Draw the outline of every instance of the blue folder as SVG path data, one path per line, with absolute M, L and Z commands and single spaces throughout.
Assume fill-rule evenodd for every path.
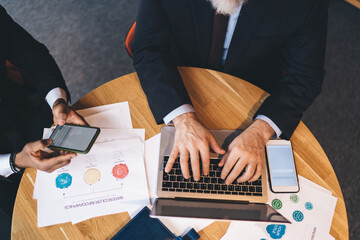
M 173 240 L 198 240 L 199 236 L 196 231 L 192 229 L 182 237 L 177 237 L 158 219 L 149 217 L 150 211 L 149 207 L 144 207 L 139 213 L 112 238 L 112 240 Z

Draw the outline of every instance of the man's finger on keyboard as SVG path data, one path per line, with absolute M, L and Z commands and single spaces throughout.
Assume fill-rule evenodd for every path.
M 225 163 L 226 162 L 228 157 L 229 157 L 230 152 L 226 152 L 226 154 L 224 154 L 221 160 L 218 164 L 219 167 L 223 167 Z
M 226 184 L 229 185 L 233 183 L 234 181 L 240 174 L 246 165 L 248 163 L 244 161 L 240 160 L 239 159 L 230 173 L 227 177 L 225 181 Z
M 242 176 L 240 176 L 237 180 L 237 182 L 245 182 L 249 180 L 254 174 L 256 168 L 256 164 L 250 163 L 248 163 L 246 167 L 245 171 Z
M 221 178 L 224 179 L 226 178 L 230 171 L 236 163 L 240 157 L 240 152 L 235 149 L 231 151 L 225 163 L 221 173 Z
M 247 180 L 250 182 L 255 181 L 261 176 L 262 172 L 262 166 L 261 164 L 257 164 L 255 174 L 250 178 L 252 179 Z
M 179 150 L 177 146 L 175 145 L 172 150 L 167 163 L 165 168 L 165 172 L 169 173 L 171 170 L 174 163 L 178 156 L 179 152 Z
M 189 166 L 189 153 L 187 149 L 185 148 L 184 148 L 180 150 L 180 165 L 182 173 L 185 179 L 188 179 L 190 177 Z
M 200 179 L 200 175 L 199 152 L 197 148 L 191 148 L 193 149 L 189 149 L 190 155 L 191 166 L 193 175 L 193 179 L 196 181 L 199 181 Z
M 200 153 L 202 164 L 202 171 L 205 176 L 209 174 L 210 158 L 210 152 L 209 145 L 207 144 L 203 144 L 203 145 L 199 147 Z

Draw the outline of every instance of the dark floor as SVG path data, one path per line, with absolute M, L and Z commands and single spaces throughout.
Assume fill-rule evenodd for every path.
M 136 15 L 137 1 L 111 0 L 104 1 L 94 0 L 65 0 L 61 1 L 49 0 L 0 0 L 11 16 L 35 37 L 49 48 L 61 69 L 69 87 L 74 102 L 86 93 L 112 79 L 134 71 L 131 61 L 124 50 L 123 42 L 128 29 Z M 360 119 L 360 93 L 360 28 L 360 10 L 340 0 L 330 0 L 329 15 L 328 41 L 325 68 L 327 72 L 322 93 L 306 113 L 303 120 L 314 134 L 324 149 L 333 165 L 342 188 L 347 208 L 350 231 L 350 239 L 357 239 L 360 233 L 359 205 L 360 197 L 360 176 L 357 172 L 360 168 L 357 158 L 360 154 L 360 131 L 357 123 Z

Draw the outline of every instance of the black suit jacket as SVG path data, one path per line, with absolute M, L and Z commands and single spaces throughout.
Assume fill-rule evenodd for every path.
M 21 27 L 9 16 L 4 8 L 0 5 L 0 117 L 0 154 L 20 150 L 25 141 L 32 140 L 36 137 L 41 138 L 42 132 L 42 128 L 50 125 L 52 118 L 50 108 L 46 106 L 45 97 L 49 91 L 56 87 L 60 87 L 67 91 L 69 100 L 69 94 L 60 70 L 46 47 L 37 41 Z M 8 78 L 6 66 L 6 59 L 16 66 L 26 71 L 33 82 L 33 85 L 22 85 L 15 83 Z
M 241 10 L 229 49 L 223 72 L 242 78 L 258 86 L 271 94 L 262 105 L 256 114 L 262 114 L 272 119 L 282 131 L 284 138 L 290 138 L 298 124 L 304 112 L 320 92 L 324 76 L 324 60 L 326 40 L 328 0 L 297 0 L 293 1 L 283 0 L 248 0 Z M 211 43 L 212 26 L 214 10 L 208 0 L 179 0 L 175 1 L 161 0 L 140 0 L 135 36 L 132 49 L 133 55 L 133 62 L 152 111 L 157 122 L 162 123 L 162 118 L 181 104 L 191 103 L 176 66 L 188 66 L 208 68 L 207 62 Z

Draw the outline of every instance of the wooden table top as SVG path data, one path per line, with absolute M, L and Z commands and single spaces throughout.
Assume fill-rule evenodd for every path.
M 252 123 L 252 118 L 255 113 L 268 94 L 257 87 L 236 77 L 210 70 L 183 67 L 179 69 L 184 82 L 196 110 L 198 117 L 208 129 L 244 129 Z M 93 218 L 75 225 L 68 223 L 41 228 L 37 228 L 37 207 L 36 200 L 32 199 L 34 183 L 37 172 L 33 169 L 26 169 L 18 191 L 13 214 L 12 231 L 12 239 L 108 239 L 115 235 L 130 219 L 128 212 Z M 333 195 L 338 198 L 330 234 L 337 239 L 349 239 L 348 224 L 344 200 L 336 175 L 325 153 L 316 139 L 302 121 L 297 128 L 291 139 L 293 147 L 298 174 L 332 191 Z M 134 128 L 146 128 L 146 139 L 159 133 L 162 126 L 156 124 L 135 72 L 116 79 L 103 85 L 84 96 L 74 106 L 79 109 L 125 101 L 129 102 L 131 117 Z M 199 232 L 201 239 L 220 239 L 229 227 L 229 222 L 215 222 Z

